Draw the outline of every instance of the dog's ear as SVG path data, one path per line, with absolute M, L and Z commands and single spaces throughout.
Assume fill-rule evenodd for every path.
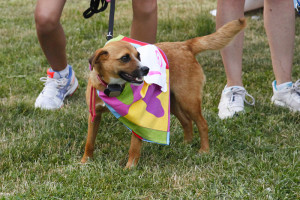
M 92 67 L 95 64 L 97 64 L 101 62 L 101 60 L 103 60 L 108 58 L 108 52 L 104 50 L 100 50 L 102 49 L 98 50 L 94 53 L 94 55 L 89 58 L 89 63 Z
M 90 57 L 89 60 L 89 64 L 92 65 L 95 55 L 94 55 Z
M 107 59 L 109 55 L 107 51 L 105 50 L 99 49 L 101 50 L 97 50 L 94 56 L 93 61 L 95 64 L 102 63 L 100 62 Z

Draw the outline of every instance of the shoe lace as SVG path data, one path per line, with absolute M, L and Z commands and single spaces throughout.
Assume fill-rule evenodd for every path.
M 249 94 L 246 90 L 239 88 L 232 88 L 232 95 L 231 99 L 233 99 L 233 96 L 238 95 L 242 97 L 243 101 L 249 105 L 253 105 L 252 106 L 255 104 L 255 100 L 253 96 Z M 247 95 L 251 100 L 252 101 L 248 101 L 246 98 Z
M 68 80 L 67 78 L 63 78 L 57 79 L 46 77 L 42 77 L 41 76 L 40 81 L 45 82 L 44 85 L 45 85 L 43 93 L 46 94 L 44 95 L 50 94 L 50 95 L 54 93 L 58 90 L 62 88 L 67 84 Z
M 294 91 L 300 95 L 300 79 L 298 80 L 293 84 L 291 89 L 293 90 L 291 91 Z
M 299 102 L 300 100 L 300 79 L 296 81 L 292 86 L 290 92 L 291 90 L 291 94 L 295 99 L 295 100 Z

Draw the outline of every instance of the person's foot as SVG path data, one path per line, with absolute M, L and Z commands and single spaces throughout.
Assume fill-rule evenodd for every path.
M 63 102 L 66 96 L 72 95 L 74 93 L 78 86 L 78 82 L 75 76 L 75 74 L 71 66 L 68 65 L 69 69 L 69 73 L 66 77 L 61 76 L 59 72 L 53 71 L 50 67 L 47 71 L 47 77 L 43 77 L 39 79 L 44 82 L 44 88 L 37 98 L 35 103 L 35 107 L 43 109 L 52 110 L 60 108 L 63 106 Z
M 229 87 L 225 86 L 224 90 L 222 92 L 221 99 L 218 107 L 219 111 L 218 115 L 220 119 L 232 118 L 232 117 L 236 115 L 240 112 L 244 112 L 244 102 L 245 102 L 250 105 L 254 105 L 255 101 L 255 99 L 249 94 L 247 92 L 244 87 L 239 86 L 235 86 Z M 246 100 L 245 97 L 246 95 L 250 97 L 253 101 L 251 103 Z
M 285 87 L 279 90 L 276 84 L 276 81 L 273 81 L 272 85 L 273 87 L 273 95 L 271 99 L 272 103 L 275 105 L 288 108 L 292 111 L 296 112 L 296 111 L 300 112 L 300 79 L 293 84 L 291 82 L 284 85 Z

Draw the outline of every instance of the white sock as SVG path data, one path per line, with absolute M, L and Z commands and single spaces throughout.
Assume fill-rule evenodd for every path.
M 68 65 L 65 67 L 66 68 L 60 71 L 57 72 L 59 73 L 61 77 L 67 77 L 69 74 L 69 65 Z
M 292 86 L 292 82 L 286 82 L 279 85 L 276 85 L 276 90 L 279 90 L 277 91 L 288 88 Z

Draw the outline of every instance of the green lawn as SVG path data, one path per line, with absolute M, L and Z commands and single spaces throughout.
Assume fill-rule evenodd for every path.
M 40 77 L 45 76 L 48 65 L 37 41 L 33 13 L 36 0 L 2 0 L 0 4 L 0 160 L 0 199 L 300 199 L 300 114 L 272 106 L 270 100 L 272 93 L 271 83 L 274 79 L 267 40 L 264 30 L 261 10 L 247 14 L 248 26 L 245 32 L 243 75 L 244 84 L 250 94 L 256 98 L 255 107 L 246 107 L 246 114 L 230 120 L 220 120 L 217 115 L 217 108 L 222 90 L 226 81 L 223 66 L 219 52 L 207 52 L 200 54 L 197 58 L 202 65 L 207 78 L 207 82 L 204 91 L 203 105 L 204 115 L 208 122 L 211 150 L 209 154 L 201 155 L 197 154 L 200 140 L 196 128 L 194 141 L 188 145 L 183 144 L 182 128 L 176 118 L 172 117 L 171 128 L 170 146 L 144 143 L 141 161 L 134 170 L 123 170 L 127 160 L 130 138 L 130 132 L 109 113 L 105 114 L 99 132 L 96 144 L 95 158 L 86 165 L 80 165 L 80 159 L 83 154 L 87 129 L 88 108 L 85 103 L 85 88 L 87 84 L 88 59 L 96 49 L 104 45 L 108 26 L 108 10 L 104 13 L 98 14 L 87 20 L 82 17 L 82 12 L 89 6 L 89 1 L 73 0 L 67 2 L 62 19 L 68 42 L 67 46 L 69 62 L 74 67 L 80 86 L 74 95 L 66 100 L 64 107 L 57 111 L 42 111 L 34 108 L 34 101 L 43 87 Z M 209 34 L 215 30 L 215 18 L 209 15 L 209 11 L 216 7 L 216 1 L 171 1 L 159 1 L 158 41 L 182 41 L 196 36 Z M 117 0 L 114 33 L 129 36 L 132 15 L 131 1 Z M 293 74 L 294 81 L 300 78 L 300 44 L 300 17 L 296 21 L 296 43 Z M 257 15 L 261 18 L 257 20 L 251 19 L 251 15 Z

